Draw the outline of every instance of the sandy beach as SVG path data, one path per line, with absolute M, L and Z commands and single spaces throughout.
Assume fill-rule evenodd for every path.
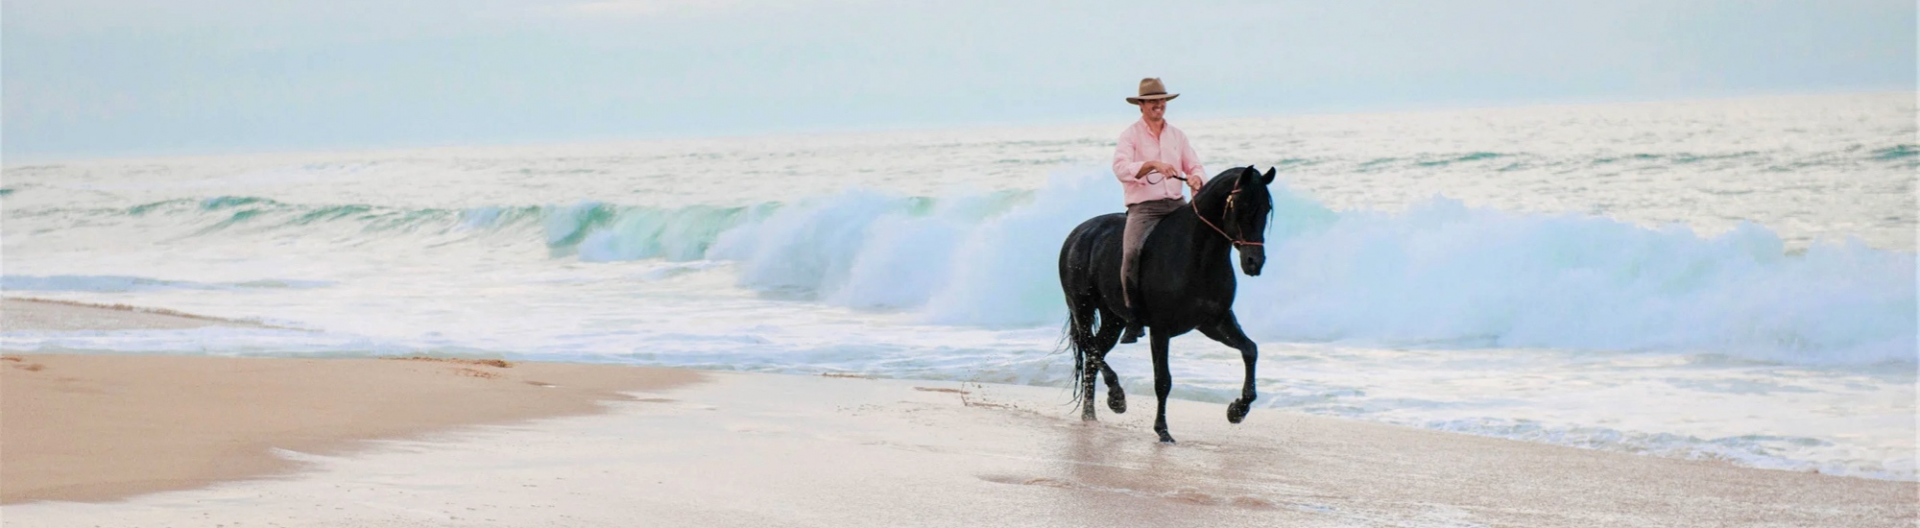
M 987 384 L 693 371 L 548 363 L 374 359 L 288 359 L 10 354 L 0 364 L 0 496 L 7 526 L 275 525 L 280 526 L 1092 526 L 1912 526 L 1917 519 L 1916 484 L 1738 467 L 1719 462 L 1664 459 L 1437 432 L 1289 413 L 1256 411 L 1243 425 L 1227 425 L 1220 405 L 1174 401 L 1168 414 L 1179 445 L 1153 443 L 1149 395 L 1133 395 L 1135 412 L 1083 424 L 1060 389 Z M 87 318 L 101 325 L 183 324 L 181 315 L 10 300 L 5 306 L 10 331 L 34 320 Z

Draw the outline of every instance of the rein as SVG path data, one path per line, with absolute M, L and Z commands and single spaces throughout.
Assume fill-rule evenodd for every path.
M 1191 203 L 1196 217 L 1236 246 L 1263 246 L 1262 242 L 1251 242 L 1240 239 L 1229 234 L 1224 230 L 1210 221 L 1201 212 L 1198 206 L 1197 191 L 1195 198 Z M 1223 214 L 1223 222 L 1226 217 L 1226 212 L 1232 210 L 1234 203 L 1234 197 L 1241 192 L 1240 184 L 1242 180 L 1236 178 L 1233 190 L 1229 194 Z M 1183 181 L 1189 181 L 1186 177 L 1178 175 L 1168 176 Z

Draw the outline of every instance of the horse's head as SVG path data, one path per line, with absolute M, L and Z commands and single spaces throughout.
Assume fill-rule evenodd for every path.
M 1249 276 L 1259 276 L 1264 264 L 1264 232 L 1273 205 L 1268 187 L 1275 177 L 1275 170 L 1271 168 L 1263 175 L 1253 166 L 1229 169 L 1210 181 L 1195 197 L 1202 219 L 1212 223 L 1239 251 L 1242 270 Z

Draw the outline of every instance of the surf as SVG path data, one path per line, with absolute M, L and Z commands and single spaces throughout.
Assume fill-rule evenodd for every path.
M 1747 221 L 1724 233 L 1702 234 L 1682 224 L 1644 226 L 1597 215 L 1525 213 L 1473 206 L 1440 195 L 1400 211 L 1334 209 L 1281 181 L 1276 181 L 1267 273 L 1239 285 L 1241 318 L 1250 335 L 1269 340 L 1419 348 L 1510 347 L 1717 354 L 1754 361 L 1856 365 L 1915 362 L 1915 255 L 1869 247 L 1857 239 L 1827 240 L 1791 250 L 1772 229 Z M 514 252 L 544 246 L 550 258 L 595 263 L 653 260 L 727 263 L 737 275 L 735 286 L 758 293 L 857 310 L 912 313 L 928 323 L 993 328 L 1057 325 L 1067 312 L 1052 283 L 1050 251 L 1077 219 L 1114 211 L 1112 179 L 1091 168 L 1055 171 L 1039 189 L 916 196 L 858 187 L 820 196 L 733 206 L 626 206 L 595 200 L 566 204 L 413 209 L 362 204 L 296 204 L 248 195 L 166 200 L 129 207 L 17 211 L 23 220 L 62 227 L 107 224 L 157 231 L 173 241 L 241 243 L 304 233 L 352 250 L 373 240 L 431 251 L 444 244 L 468 244 Z M 9 289 L 111 291 L 174 284 L 164 277 L 8 276 Z

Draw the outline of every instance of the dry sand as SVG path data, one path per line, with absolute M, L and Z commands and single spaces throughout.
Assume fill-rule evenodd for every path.
M 1177 446 L 1153 442 L 1150 395 L 1133 395 L 1134 412 L 1084 424 L 1065 404 L 1065 390 L 1031 387 L 520 363 L 507 368 L 460 363 L 380 360 L 234 359 L 26 355 L 0 365 L 0 490 L 6 526 L 1230 526 L 1822 526 L 1915 526 L 1920 493 L 1915 484 L 1767 470 L 1577 449 L 1260 410 L 1239 426 L 1226 424 L 1223 405 L 1176 401 L 1168 407 Z M 608 412 L 477 427 L 450 427 L 596 410 Z M 595 407 L 618 390 L 634 396 Z
M 625 398 L 620 391 L 657 390 L 698 380 L 698 373 L 680 370 L 553 364 L 431 360 L 357 359 L 272 359 L 74 355 L 0 355 L 0 504 L 49 499 L 89 501 L 110 500 L 147 492 L 196 488 L 214 481 L 257 477 L 291 471 L 297 464 L 272 453 L 273 447 L 311 453 L 341 453 L 356 447 L 355 440 L 399 437 L 460 426 L 597 412 L 599 401 Z

